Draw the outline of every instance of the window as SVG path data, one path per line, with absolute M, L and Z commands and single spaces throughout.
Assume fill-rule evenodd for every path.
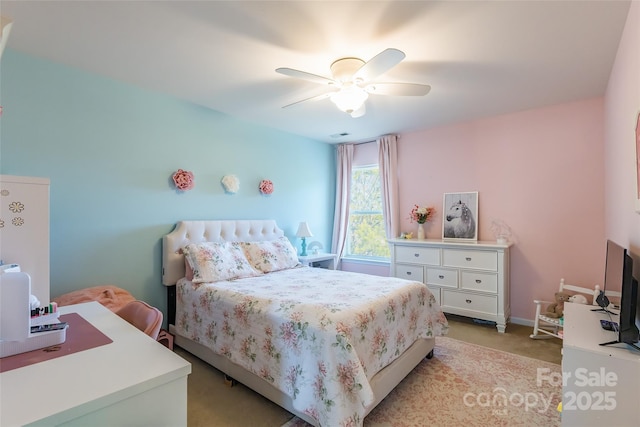
M 386 237 L 382 209 L 382 201 L 379 168 L 376 166 L 354 167 L 352 171 L 351 194 L 349 209 L 349 220 L 347 240 L 346 256 L 351 257 L 374 259 L 387 259 L 391 256 Z

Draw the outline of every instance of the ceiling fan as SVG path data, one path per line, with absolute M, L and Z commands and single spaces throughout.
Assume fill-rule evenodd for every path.
M 410 96 L 425 96 L 430 90 L 430 85 L 408 83 L 377 82 L 373 81 L 379 76 L 395 66 L 405 58 L 405 54 L 398 49 L 388 48 L 378 54 L 366 62 L 361 59 L 353 57 L 340 58 L 332 63 L 330 67 L 333 79 L 290 68 L 277 68 L 276 72 L 287 76 L 302 79 L 327 86 L 331 89 L 325 93 L 298 101 L 284 106 L 286 108 L 305 102 L 330 98 L 338 108 L 354 117 L 359 117 L 365 114 L 366 110 L 365 102 L 370 94 L 381 95 Z

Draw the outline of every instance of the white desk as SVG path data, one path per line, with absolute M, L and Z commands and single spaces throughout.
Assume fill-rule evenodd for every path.
M 564 304 L 564 329 L 562 369 L 564 375 L 562 425 L 582 427 L 591 426 L 636 426 L 640 417 L 640 353 L 625 344 L 618 344 L 600 347 L 600 343 L 609 342 L 617 338 L 617 332 L 603 330 L 600 325 L 600 319 L 609 320 L 609 316 L 602 312 L 593 312 L 594 305 Z M 619 316 L 612 316 L 612 321 L 619 322 Z
M 332 270 L 336 270 L 338 262 L 338 258 L 337 254 L 325 253 L 321 253 L 317 254 L 309 254 L 306 256 L 298 256 L 299 262 L 307 266 L 314 266 L 315 263 L 320 263 L 325 261 L 329 261 L 328 268 Z
M 98 303 L 92 302 L 59 308 L 62 314 L 76 312 L 111 339 L 112 343 L 9 371 L 0 374 L 0 425 L 5 426 L 119 426 L 187 426 L 187 377 L 191 371 L 190 364 Z

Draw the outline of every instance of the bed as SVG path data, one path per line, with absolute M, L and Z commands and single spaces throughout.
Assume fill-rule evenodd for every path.
M 163 239 L 162 273 L 163 283 L 168 289 L 169 326 L 176 344 L 314 426 L 362 425 L 365 416 L 421 361 L 432 356 L 436 336 L 445 334 L 448 326 L 443 313 L 426 286 L 418 282 L 301 266 L 297 261 L 296 252 L 274 220 L 231 220 L 227 221 L 181 221 Z M 226 272 L 220 265 L 233 266 L 228 269 L 243 272 L 227 280 Z M 222 261 L 229 252 L 235 254 L 232 262 Z

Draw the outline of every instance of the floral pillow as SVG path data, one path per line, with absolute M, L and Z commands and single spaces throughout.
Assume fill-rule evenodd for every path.
M 185 257 L 193 272 L 193 283 L 215 282 L 257 276 L 263 274 L 251 266 L 238 242 L 202 242 L 204 243 L 191 244 L 187 245 L 183 250 Z
M 298 259 L 296 251 L 287 238 L 283 236 L 276 240 L 255 242 L 247 242 L 243 243 L 244 250 L 253 268 L 262 272 L 267 273 L 295 267 L 299 265 Z
M 194 273 L 190 263 L 185 255 L 184 259 L 185 269 L 185 277 L 188 281 L 192 281 L 194 277 Z

